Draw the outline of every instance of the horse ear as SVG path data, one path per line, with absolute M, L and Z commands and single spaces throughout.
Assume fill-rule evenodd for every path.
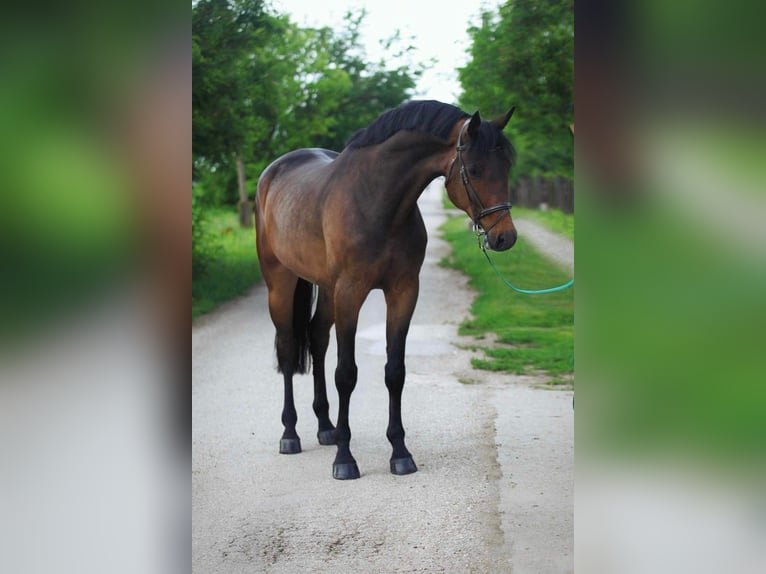
M 467 131 L 470 138 L 475 139 L 478 134 L 479 128 L 481 124 L 481 120 L 480 115 L 477 110 L 473 115 L 467 127 Z
M 494 119 L 492 123 L 498 126 L 502 130 L 504 129 L 512 116 L 516 108 L 514 105 L 506 114 L 495 119 Z

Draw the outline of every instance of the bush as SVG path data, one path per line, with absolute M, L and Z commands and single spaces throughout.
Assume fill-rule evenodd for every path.
M 204 275 L 210 263 L 215 257 L 217 249 L 217 243 L 215 237 L 207 230 L 207 219 L 205 210 L 201 202 L 201 198 L 202 194 L 200 186 L 193 186 L 192 191 L 192 279 L 198 278 Z
M 255 234 L 252 228 L 239 227 L 237 213 L 233 208 L 205 208 L 206 229 L 205 234 L 215 239 L 215 257 L 209 261 L 203 277 L 192 278 L 192 318 L 211 311 L 222 303 L 247 293 L 261 278 L 255 243 Z

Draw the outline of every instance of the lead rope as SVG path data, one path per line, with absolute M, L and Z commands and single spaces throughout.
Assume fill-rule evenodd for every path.
M 520 293 L 533 295 L 550 293 L 562 291 L 574 285 L 574 278 L 561 285 L 545 289 L 534 290 L 528 289 L 524 289 L 517 287 L 508 281 L 501 273 L 494 264 L 489 256 L 486 247 L 487 240 L 486 235 L 483 231 L 475 227 L 474 230 L 478 239 L 480 249 L 485 256 L 492 269 L 504 284 L 515 291 Z

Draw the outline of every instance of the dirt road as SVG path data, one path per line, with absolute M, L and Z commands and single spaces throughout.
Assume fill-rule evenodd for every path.
M 544 389 L 533 379 L 491 374 L 470 369 L 471 352 L 458 348 L 457 326 L 466 316 L 473 296 L 462 274 L 437 266 L 449 247 L 435 235 L 444 218 L 438 186 L 432 186 L 419 201 L 431 237 L 421 279 L 421 292 L 407 346 L 407 378 L 403 399 L 403 418 L 409 446 L 420 472 L 396 477 L 389 473 L 390 446 L 385 436 L 388 398 L 383 380 L 385 308 L 381 292 L 372 292 L 361 312 L 357 343 L 358 383 L 351 400 L 352 449 L 363 476 L 357 481 L 335 481 L 330 474 L 335 447 L 322 447 L 316 441 L 316 421 L 311 408 L 312 384 L 310 376 L 296 376 L 295 392 L 303 450 L 300 455 L 278 455 L 282 390 L 281 379 L 273 368 L 273 328 L 268 316 L 265 287 L 257 286 L 250 294 L 197 321 L 193 330 L 193 570 L 199 574 L 272 572 L 276 573 L 353 572 L 556 573 L 573 571 L 573 416 L 571 391 Z M 332 381 L 336 352 L 332 343 L 327 358 L 328 381 Z M 337 413 L 337 395 L 330 382 L 331 413 Z

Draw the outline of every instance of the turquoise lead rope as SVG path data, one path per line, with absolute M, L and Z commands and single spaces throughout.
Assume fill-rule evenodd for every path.
M 480 232 L 477 232 L 477 236 L 479 240 L 479 246 L 482 252 L 485 256 L 488 262 L 496 274 L 505 285 L 517 292 L 524 294 L 544 294 L 562 291 L 573 286 L 574 284 L 574 278 L 561 285 L 545 289 L 534 290 L 518 288 L 508 281 L 501 273 L 494 264 L 490 258 L 486 248 L 486 235 Z
M 482 251 L 487 259 L 487 260 L 492 268 L 503 283 L 515 291 L 524 294 L 542 294 L 562 291 L 574 285 L 574 278 L 561 285 L 545 289 L 533 290 L 518 288 L 508 281 L 500 272 L 491 260 L 486 250 L 482 248 Z

